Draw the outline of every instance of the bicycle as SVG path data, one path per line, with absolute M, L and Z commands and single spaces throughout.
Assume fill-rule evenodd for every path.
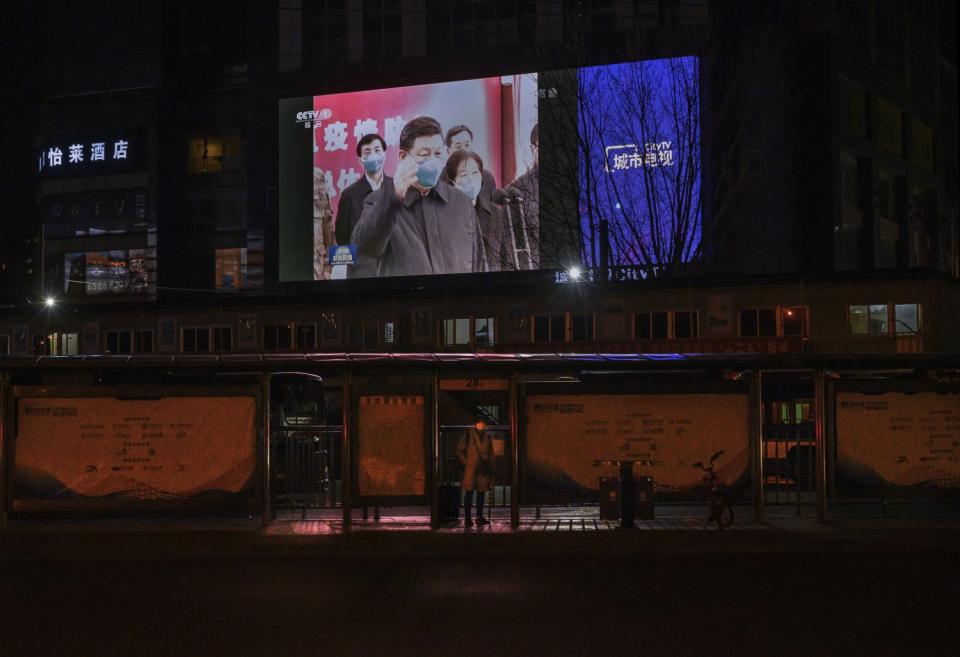
M 707 474 L 702 478 L 707 484 L 708 506 L 709 516 L 705 524 L 704 529 L 711 522 L 716 522 L 719 531 L 733 523 L 733 512 L 728 500 L 721 490 L 714 469 L 714 461 L 724 454 L 724 450 L 720 450 L 711 456 L 709 466 L 704 466 L 702 462 L 696 462 L 690 467 L 702 469 Z

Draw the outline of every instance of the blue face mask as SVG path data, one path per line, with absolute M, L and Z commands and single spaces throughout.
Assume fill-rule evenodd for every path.
M 374 153 L 365 157 L 362 161 L 363 169 L 369 174 L 376 174 L 381 170 L 385 161 L 385 153 Z
M 481 188 L 481 180 L 474 178 L 470 178 L 461 183 L 456 183 L 456 187 L 459 189 L 470 198 L 472 202 L 475 202 Z
M 425 188 L 432 188 L 436 185 L 445 162 L 440 158 L 436 157 L 431 157 L 418 165 L 416 173 L 417 179 L 420 185 Z

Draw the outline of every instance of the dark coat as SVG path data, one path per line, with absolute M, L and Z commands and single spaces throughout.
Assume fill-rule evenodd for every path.
M 364 200 L 373 191 L 367 178 L 364 174 L 356 181 L 341 191 L 336 219 L 336 240 L 338 245 L 351 245 L 352 233 L 360 219 L 362 213 Z M 364 256 L 357 252 L 357 263 L 347 268 L 347 278 L 354 278 L 373 277 L 377 276 L 377 264 L 376 260 Z M 381 186 L 392 180 L 390 176 L 385 176 Z
M 393 181 L 387 179 L 379 190 L 367 196 L 361 218 L 353 232 L 352 239 L 360 254 L 378 260 L 378 276 L 402 276 L 480 272 L 484 271 L 484 253 L 476 212 L 468 197 L 441 179 L 424 199 L 417 188 L 411 187 L 402 201 L 396 198 Z

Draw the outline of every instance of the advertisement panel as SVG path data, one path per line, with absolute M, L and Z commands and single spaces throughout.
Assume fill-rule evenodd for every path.
M 195 502 L 216 505 L 236 499 L 246 502 L 252 497 L 256 459 L 256 411 L 254 397 L 184 397 L 153 399 L 132 399 L 72 397 L 24 397 L 17 401 L 17 427 L 14 451 L 14 499 L 20 501 L 93 501 L 134 508 L 143 501 Z
M 649 266 L 678 263 L 694 257 L 700 236 L 698 59 L 685 57 L 587 68 L 503 76 L 281 100 L 279 106 L 280 158 L 280 280 L 289 281 L 561 269 L 599 263 L 598 221 L 609 220 L 612 264 Z
M 109 294 L 140 294 L 149 292 L 149 273 L 152 266 L 152 249 L 131 249 L 77 253 L 68 253 L 64 255 L 64 292 L 73 296 L 85 295 L 90 296 Z
M 881 394 L 842 392 L 836 396 L 837 491 L 847 496 L 874 495 L 894 497 L 953 495 L 960 494 L 960 393 L 915 393 L 889 392 Z
M 626 459 L 648 461 L 650 465 L 637 465 L 634 474 L 654 477 L 658 501 L 702 496 L 702 471 L 691 466 L 696 462 L 709 463 L 710 456 L 723 449 L 726 453 L 713 464 L 721 483 L 740 492 L 749 485 L 749 412 L 747 394 L 698 394 L 625 394 L 529 395 L 526 402 L 526 480 L 523 494 L 525 503 L 584 503 L 598 501 L 599 478 L 619 475 L 616 466 L 597 466 L 594 462 Z
M 358 432 L 358 489 L 361 496 L 368 497 L 423 496 L 426 492 L 426 459 L 424 449 L 424 397 L 420 395 L 365 395 L 359 397 Z

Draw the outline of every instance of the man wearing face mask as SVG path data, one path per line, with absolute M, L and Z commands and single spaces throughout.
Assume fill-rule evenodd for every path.
M 392 179 L 383 172 L 386 154 L 386 145 L 384 139 L 378 134 L 372 133 L 363 136 L 358 142 L 356 150 L 358 159 L 364 171 L 364 175 L 342 191 L 338 206 L 336 221 L 336 238 L 338 246 L 351 244 L 351 234 L 361 218 L 364 201 L 369 194 L 380 189 L 384 182 Z M 355 264 L 347 267 L 347 278 L 377 277 L 377 261 L 357 252 Z
M 402 129 L 399 140 L 399 161 L 392 180 L 386 179 L 379 190 L 367 195 L 360 220 L 353 231 L 352 240 L 360 254 L 378 260 L 378 276 L 400 276 L 461 273 L 483 271 L 483 247 L 476 214 L 468 197 L 440 178 L 445 162 L 445 147 L 440 124 L 432 117 L 421 116 L 410 121 Z

